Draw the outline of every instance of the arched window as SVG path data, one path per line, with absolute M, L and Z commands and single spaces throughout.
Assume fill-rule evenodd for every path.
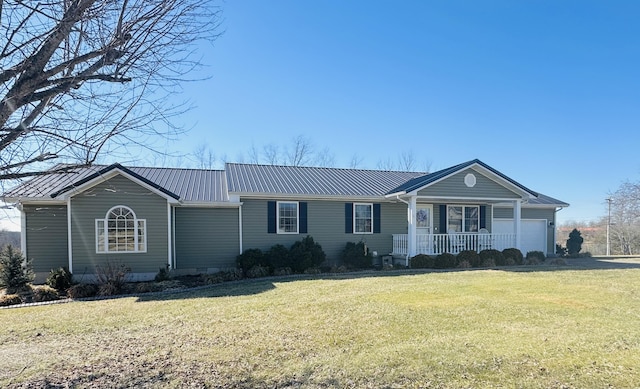
M 126 252 L 146 252 L 146 220 L 137 218 L 135 212 L 127 206 L 115 206 L 108 211 L 104 219 L 96 219 L 96 249 L 97 253 Z

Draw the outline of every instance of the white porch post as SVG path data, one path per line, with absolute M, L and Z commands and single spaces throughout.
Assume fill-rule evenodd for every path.
M 514 200 L 514 223 L 515 243 L 515 247 L 521 250 L 521 200 Z
M 417 251 L 416 238 L 417 231 L 416 228 L 416 216 L 417 200 L 416 196 L 412 196 L 409 201 L 408 214 L 409 212 L 408 219 L 409 226 L 408 231 L 408 252 L 407 263 L 409 258 L 415 256 Z

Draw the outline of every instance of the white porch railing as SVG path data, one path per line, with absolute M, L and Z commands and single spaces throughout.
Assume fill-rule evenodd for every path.
M 460 251 L 469 250 L 481 251 L 487 249 L 503 250 L 507 248 L 515 247 L 515 234 L 511 233 L 502 233 L 498 234 L 492 233 L 485 234 L 477 233 L 460 233 L 456 234 L 420 234 L 416 235 L 416 254 L 421 254 L 436 255 L 444 253 L 458 254 Z M 408 234 L 393 234 L 393 254 L 405 256 L 409 254 Z

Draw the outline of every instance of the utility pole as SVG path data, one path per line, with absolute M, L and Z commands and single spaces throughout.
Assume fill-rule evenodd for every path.
M 608 205 L 608 215 L 606 231 L 606 255 L 609 256 L 610 254 L 610 235 L 611 215 L 611 204 L 613 200 L 610 197 L 605 199 L 607 201 Z

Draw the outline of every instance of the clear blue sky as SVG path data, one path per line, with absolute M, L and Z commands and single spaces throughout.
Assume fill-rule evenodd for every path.
M 178 146 L 188 152 L 204 142 L 217 154 L 237 161 L 254 143 L 258 148 L 267 143 L 285 144 L 300 133 L 309 137 L 317 148 L 327 147 L 334 153 L 336 166 L 347 166 L 355 153 L 364 158 L 362 167 L 375 168 L 380 158 L 396 158 L 403 152 L 413 152 L 420 164 L 428 160 L 433 170 L 478 158 L 532 189 L 572 204 L 559 213 L 560 220 L 590 221 L 606 214 L 605 197 L 625 180 L 640 181 L 640 22 L 640 1 L 342 1 L 246 0 L 223 2 L 223 34 L 212 48 L 203 49 L 203 61 L 210 65 L 211 80 L 186 86 L 185 96 L 198 106 L 183 119 L 193 130 Z
M 306 135 L 318 149 L 328 147 L 335 156 L 335 166 L 347 166 L 355 153 L 364 159 L 360 167 L 375 168 L 381 159 L 396 158 L 405 151 L 415 154 L 420 168 L 426 160 L 434 170 L 477 158 L 530 188 L 572 204 L 559 213 L 559 220 L 592 221 L 606 214 L 605 197 L 625 180 L 640 181 L 640 30 L 638 1 L 352 1 L 244 0 L 222 2 L 224 34 L 212 46 L 202 46 L 202 60 L 211 79 L 187 85 L 181 99 L 188 99 L 197 107 L 179 120 L 192 131 L 172 147 L 188 154 L 202 143 L 229 161 L 245 160 L 252 143 L 259 148 L 268 143 L 284 145 L 297 135 Z

